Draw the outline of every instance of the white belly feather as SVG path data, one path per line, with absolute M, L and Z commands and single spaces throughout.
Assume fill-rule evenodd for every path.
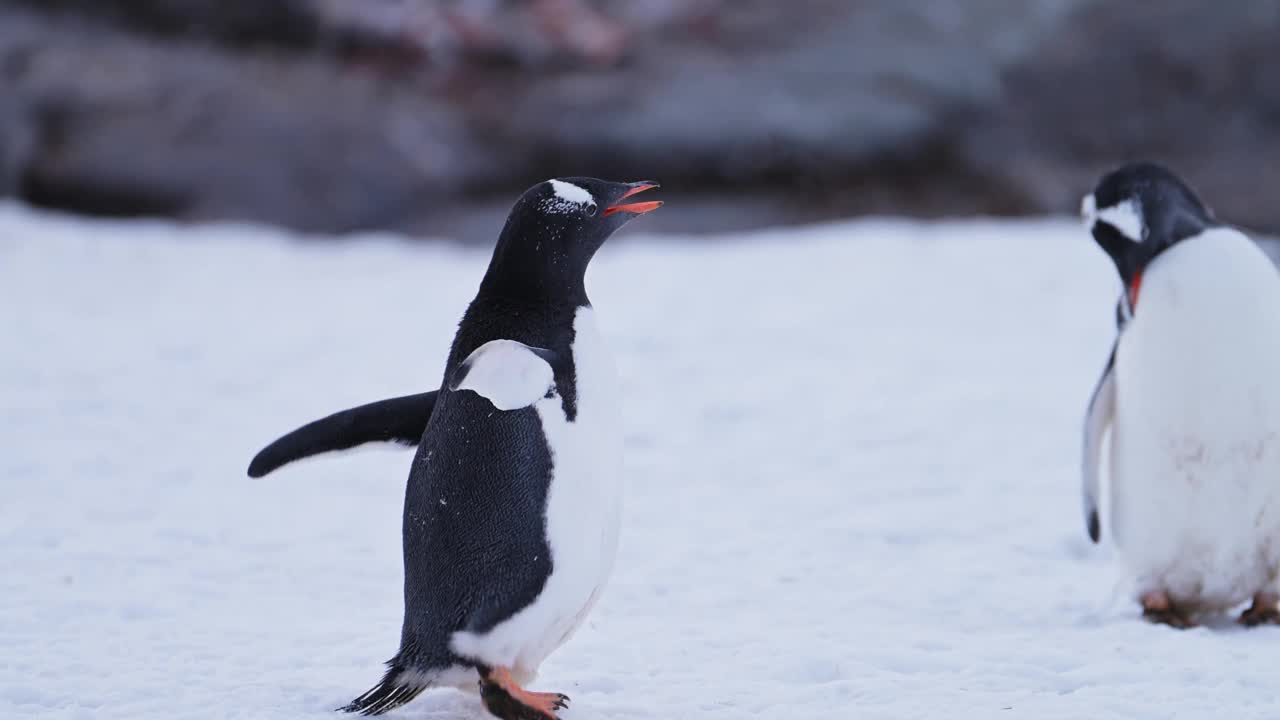
M 1271 262 L 1250 240 L 1232 229 L 1214 229 L 1174 246 L 1153 261 L 1144 273 L 1135 315 L 1120 340 L 1116 360 L 1116 414 L 1112 437 L 1112 527 L 1119 554 L 1137 579 L 1138 593 L 1163 589 L 1179 604 L 1218 610 L 1242 602 L 1274 580 L 1280 557 L 1280 360 L 1280 280 Z
M 572 350 L 576 376 L 576 421 L 567 423 L 559 395 L 535 403 L 552 455 L 552 478 L 548 493 L 546 516 L 547 535 L 552 556 L 552 573 L 533 603 L 484 634 L 457 632 L 451 642 L 456 653 L 491 665 L 512 668 L 521 683 L 531 680 L 543 660 L 570 637 L 591 610 L 612 571 L 618 543 L 622 493 L 621 464 L 621 437 L 616 398 L 617 378 L 612 359 L 597 328 L 591 307 L 579 308 L 574 322 L 575 336 Z

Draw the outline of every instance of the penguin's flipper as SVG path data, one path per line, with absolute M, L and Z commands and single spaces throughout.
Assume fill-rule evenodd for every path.
M 279 438 L 260 451 L 253 459 L 248 469 L 248 475 L 255 478 L 263 476 L 288 463 L 318 454 L 349 449 L 366 443 L 389 442 L 412 447 L 420 442 L 437 399 L 437 391 L 383 400 L 342 411 L 305 425 Z
M 1099 541 L 1101 534 L 1099 514 L 1099 489 L 1101 470 L 1101 452 L 1103 439 L 1113 420 L 1116 405 L 1114 374 L 1115 350 L 1114 346 L 1110 357 L 1091 398 L 1085 418 L 1082 464 L 1082 501 L 1088 535 L 1095 544 Z
M 498 409 L 505 411 L 527 407 L 552 394 L 555 390 L 554 367 L 559 358 L 553 351 L 529 346 L 513 340 L 500 339 L 487 342 L 469 355 L 454 372 L 450 381 L 450 390 L 471 390 L 484 397 Z

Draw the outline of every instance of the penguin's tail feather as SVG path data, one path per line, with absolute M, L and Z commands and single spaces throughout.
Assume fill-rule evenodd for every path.
M 371 689 L 338 710 L 345 712 L 367 715 L 382 715 L 411 701 L 431 685 L 423 673 L 405 668 L 394 661 L 380 682 Z

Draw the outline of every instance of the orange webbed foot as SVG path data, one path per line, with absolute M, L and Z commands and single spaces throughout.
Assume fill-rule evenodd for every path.
M 1196 627 L 1196 623 L 1191 617 L 1174 606 L 1165 592 L 1151 592 L 1143 595 L 1141 599 L 1144 618 L 1150 622 L 1158 624 L 1163 624 L 1178 629 L 1188 629 Z
M 1280 624 L 1280 598 L 1271 593 L 1258 593 L 1253 599 L 1252 606 L 1240 614 L 1239 621 L 1242 625 L 1250 627 L 1267 624 L 1272 625 Z
M 505 720 L 559 720 L 556 712 L 568 706 L 569 698 L 562 693 L 548 693 L 527 691 L 518 685 L 507 668 L 496 668 L 486 672 L 482 671 L 481 690 L 481 698 L 487 709 L 494 715 Z

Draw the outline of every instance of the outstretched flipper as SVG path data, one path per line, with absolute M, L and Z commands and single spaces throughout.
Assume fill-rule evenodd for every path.
M 1100 540 L 1099 497 L 1099 480 L 1101 473 L 1101 451 L 1103 439 L 1113 420 L 1115 409 L 1115 385 L 1114 378 L 1115 346 L 1111 354 L 1090 401 L 1085 420 L 1082 465 L 1082 494 L 1083 510 L 1089 537 L 1095 544 Z
M 345 450 L 368 443 L 389 442 L 413 448 L 420 442 L 437 399 L 437 391 L 383 400 L 342 411 L 303 426 L 274 441 L 255 456 L 248 469 L 248 475 L 257 479 L 291 462 L 322 453 Z
M 451 391 L 470 390 L 484 397 L 498 409 L 505 411 L 527 407 L 546 397 L 551 397 L 556 390 L 553 365 L 558 362 L 558 357 L 553 351 L 529 346 L 513 340 L 500 339 L 487 342 L 469 355 L 454 372 L 450 384 Z

